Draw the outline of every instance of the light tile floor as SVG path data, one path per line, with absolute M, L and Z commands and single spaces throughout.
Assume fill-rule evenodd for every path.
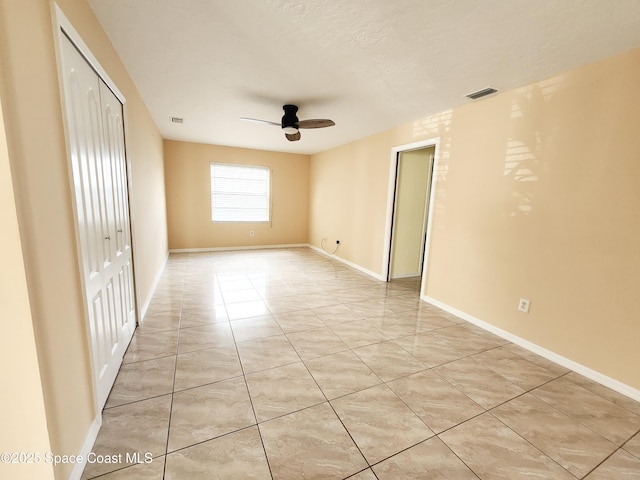
M 103 414 L 103 423 L 94 448 L 96 455 L 122 455 L 122 463 L 89 463 L 82 477 L 108 480 L 291 479 L 517 479 L 521 478 L 611 480 L 640 480 L 640 404 L 419 300 L 417 280 L 378 282 L 306 248 L 171 255 L 142 325 L 137 329 Z M 127 456 L 137 452 L 153 461 L 139 464 Z

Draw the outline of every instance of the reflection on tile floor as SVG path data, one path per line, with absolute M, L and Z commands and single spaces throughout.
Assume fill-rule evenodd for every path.
M 150 480 L 271 479 L 514 479 L 523 478 L 640 480 L 640 404 L 419 300 L 417 279 L 381 283 L 307 248 L 171 255 L 142 325 L 137 329 L 103 413 L 103 424 L 93 451 L 97 454 L 122 455 L 122 462 L 88 464 L 82 478 Z M 133 453 L 149 456 L 153 461 L 136 464 Z

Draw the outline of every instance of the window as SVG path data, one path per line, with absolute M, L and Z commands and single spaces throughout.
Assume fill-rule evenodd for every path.
M 270 169 L 265 167 L 211 163 L 211 190 L 212 222 L 268 222 L 270 218 Z

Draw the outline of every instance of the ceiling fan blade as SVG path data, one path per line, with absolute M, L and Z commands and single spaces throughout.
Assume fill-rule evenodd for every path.
M 281 123 L 277 122 L 273 122 L 264 120 L 250 118 L 242 117 L 239 119 L 246 121 L 257 123 L 261 123 L 264 124 L 281 126 Z
M 294 134 L 287 134 L 285 133 L 286 138 L 290 141 L 296 141 L 300 140 L 301 136 L 301 135 L 299 131 Z
M 307 120 L 303 120 L 298 122 L 297 126 L 300 128 L 310 129 L 311 128 L 322 128 L 336 125 L 334 121 L 327 119 L 309 119 Z

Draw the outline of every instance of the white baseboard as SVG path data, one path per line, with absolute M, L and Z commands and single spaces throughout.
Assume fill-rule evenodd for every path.
M 332 254 L 320 248 L 310 244 L 306 245 L 306 246 L 319 253 L 323 255 L 338 261 L 347 265 L 352 268 L 361 272 L 376 279 L 376 280 L 385 281 L 387 280 L 383 276 L 358 265 L 334 254 Z
M 161 267 L 156 274 L 151 288 L 149 292 L 145 301 L 140 310 L 140 317 L 137 321 L 141 323 L 145 316 L 156 289 L 159 283 L 167 263 L 169 256 L 169 251 L 167 253 Z
M 75 464 L 73 469 L 69 477 L 69 480 L 80 480 L 87 462 L 87 457 L 92 450 L 102 423 L 102 416 L 99 412 L 93 421 L 86 436 L 80 451 L 78 454 L 82 461 Z
M 279 249 L 294 248 L 299 248 L 309 246 L 306 244 L 278 244 L 276 245 L 266 245 L 244 246 L 213 247 L 203 248 L 170 249 L 169 253 L 188 253 L 211 252 L 245 250 Z
M 640 402 L 640 390 L 634 388 L 619 381 L 547 349 L 475 317 L 428 296 L 422 295 L 421 299 L 441 309 L 511 342 L 517 345 L 543 357 L 559 365 L 569 369 L 619 393 Z

